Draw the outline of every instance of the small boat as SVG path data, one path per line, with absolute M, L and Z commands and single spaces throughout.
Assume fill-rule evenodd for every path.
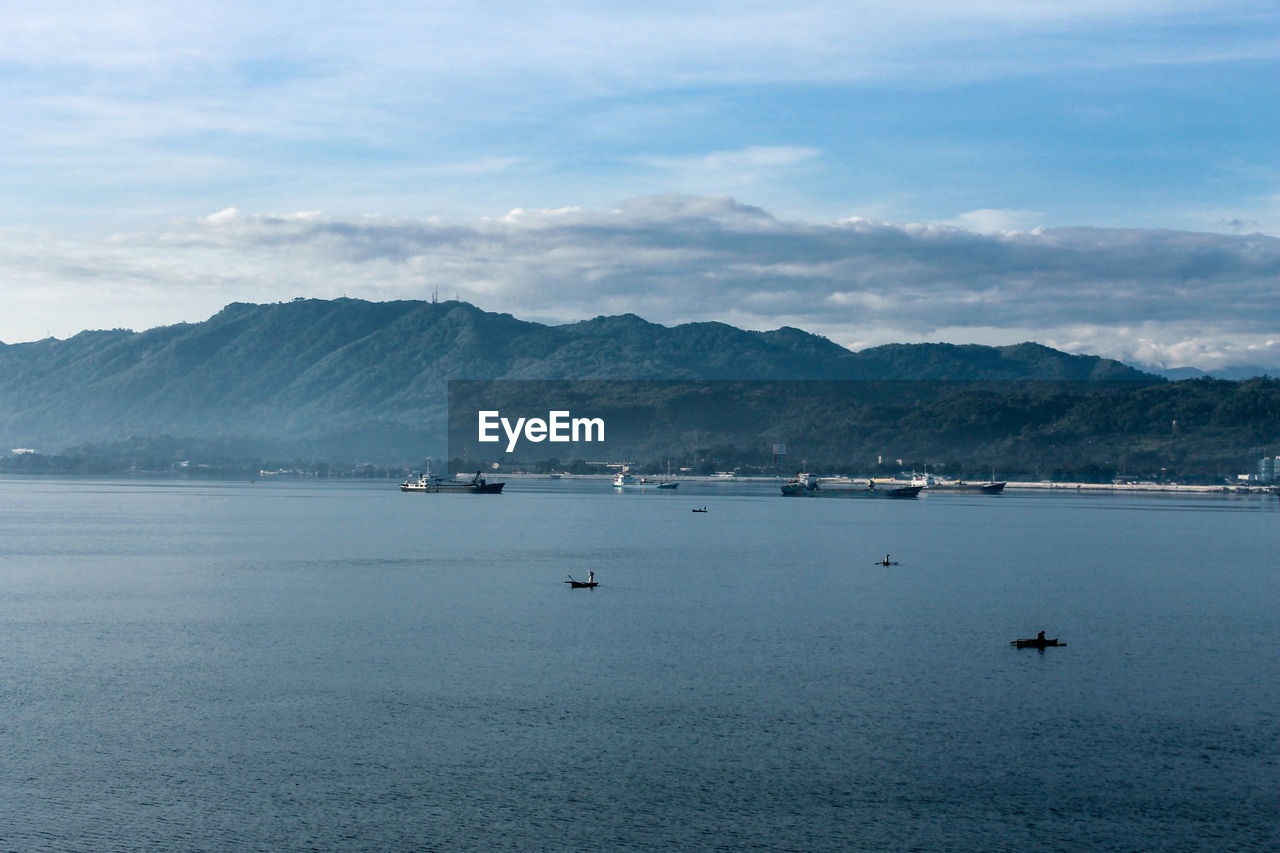
M 1064 647 L 1068 644 L 1059 642 L 1058 638 L 1047 639 L 1040 637 L 1041 638 L 1021 639 L 1016 639 L 1010 642 L 1011 645 L 1015 645 L 1018 649 L 1025 648 L 1037 648 L 1042 649 L 1048 647 Z
M 594 581 L 594 575 L 592 572 L 588 581 L 579 581 L 568 575 L 569 579 L 564 582 L 570 585 L 571 588 L 594 588 L 598 586 L 598 582 Z
M 697 513 L 705 513 L 709 510 L 704 506 L 703 508 L 695 508 L 690 511 Z

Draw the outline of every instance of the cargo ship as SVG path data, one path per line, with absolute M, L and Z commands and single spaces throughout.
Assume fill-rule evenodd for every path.
M 879 484 L 873 479 L 864 482 L 832 478 L 824 480 L 812 474 L 802 473 L 781 486 L 782 496 L 795 496 L 901 498 L 916 498 L 924 486 L 912 485 Z
M 485 481 L 478 470 L 472 480 L 466 480 L 433 476 L 429 470 L 414 479 L 408 479 L 399 486 L 403 492 L 494 494 L 501 493 L 505 483 L 501 482 L 494 483 Z

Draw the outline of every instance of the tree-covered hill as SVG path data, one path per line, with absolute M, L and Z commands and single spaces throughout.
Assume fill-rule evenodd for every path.
M 556 400 L 555 408 L 599 415 L 608 425 L 607 445 L 587 448 L 592 457 L 638 463 L 655 473 L 677 466 L 701 470 L 744 469 L 777 473 L 802 467 L 825 473 L 890 476 L 906 468 L 969 478 L 988 476 L 995 468 L 1006 479 L 1108 480 L 1118 477 L 1216 483 L 1254 469 L 1260 454 L 1280 446 L 1280 380 L 1255 379 L 1244 382 L 1204 379 L 1157 383 L 1038 380 L 940 380 L 825 381 L 595 382 L 540 383 L 479 382 L 452 389 L 450 453 L 473 464 L 535 464 L 558 453 L 551 445 L 524 443 L 515 455 L 477 440 L 475 411 L 545 412 L 548 398 Z M 774 458 L 778 445 L 785 447 L 786 462 Z
M 413 460 L 442 449 L 446 384 L 451 379 L 1023 379 L 1156 381 L 1154 377 L 1107 359 L 1071 355 L 1034 344 L 1000 347 L 935 344 L 895 345 L 854 352 L 792 327 L 757 333 L 714 322 L 664 327 L 627 314 L 553 327 L 483 310 L 462 302 L 303 300 L 274 304 L 231 304 L 205 322 L 134 331 L 87 331 L 68 339 L 0 346 L 0 446 L 54 451 L 87 442 L 107 443 L 163 435 L 232 442 L 305 456 Z

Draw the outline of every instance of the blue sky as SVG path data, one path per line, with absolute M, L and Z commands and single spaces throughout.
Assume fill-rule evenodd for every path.
M 140 328 L 205 318 L 229 302 L 346 295 L 375 299 L 458 295 L 485 308 L 554 323 L 629 310 L 661 323 L 716 319 L 758 329 L 794 324 L 854 347 L 894 341 L 1009 343 L 1026 340 L 1162 366 L 1280 365 L 1280 325 L 1264 307 L 1280 281 L 1280 6 L 1229 2 L 935 3 L 464 3 L 314 4 L 139 2 L 28 3 L 8 11 L 0 36 L 0 153 L 0 339 L 8 343 L 102 327 Z

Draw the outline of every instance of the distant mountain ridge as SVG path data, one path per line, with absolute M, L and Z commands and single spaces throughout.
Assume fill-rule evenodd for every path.
M 1277 372 L 1274 368 L 1270 368 L 1260 365 L 1240 365 L 1207 370 L 1191 367 L 1162 368 L 1156 367 L 1146 367 L 1146 371 L 1170 380 L 1179 381 L 1187 379 L 1208 378 L 1222 379 L 1230 381 L 1242 381 L 1254 378 L 1265 377 L 1273 377 Z
M 345 298 L 266 304 L 233 303 L 203 323 L 173 325 L 144 331 L 85 331 L 71 338 L 0 346 L 0 448 L 33 447 L 50 452 L 81 443 L 118 441 L 131 436 L 166 435 L 229 439 L 306 454 L 419 458 L 442 441 L 445 392 L 449 379 L 1016 379 L 1164 381 L 1108 358 L 1066 354 L 1031 342 L 1005 347 L 941 344 L 889 345 L 853 352 L 822 337 L 789 327 L 761 333 L 721 323 L 691 323 L 666 328 L 629 313 L 556 326 L 525 321 L 460 302 L 370 302 Z

